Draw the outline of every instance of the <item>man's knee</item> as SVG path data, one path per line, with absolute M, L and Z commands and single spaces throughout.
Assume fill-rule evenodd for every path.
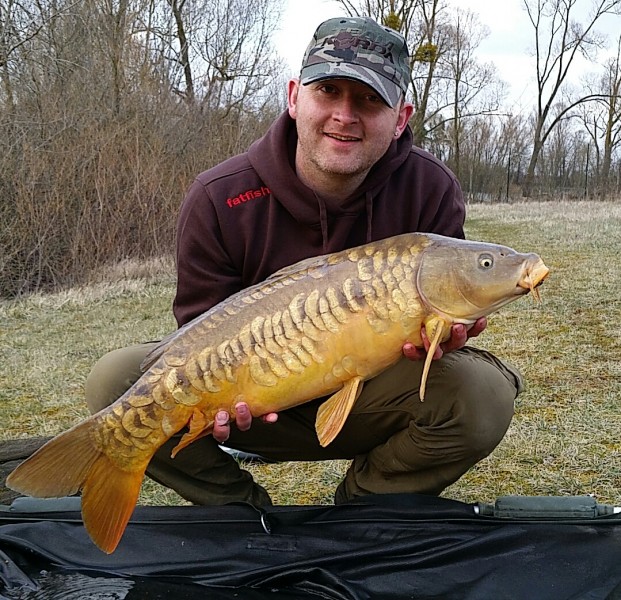
M 110 351 L 95 363 L 85 382 L 85 398 L 89 411 L 94 414 L 112 403 L 122 395 L 135 383 L 142 373 L 140 366 L 146 356 L 156 344 L 156 342 L 150 342 Z
M 385 414 L 407 414 L 407 424 L 391 432 L 382 443 L 357 455 L 335 497 L 337 503 L 368 493 L 401 492 L 439 494 L 483 458 L 491 453 L 504 436 L 513 416 L 514 401 L 521 388 L 521 378 L 516 370 L 487 352 L 468 347 L 448 354 L 438 361 L 434 361 L 429 376 L 426 399 L 422 403 L 418 396 L 418 379 L 421 369 L 409 371 L 407 363 L 402 362 L 382 388 L 385 397 L 390 390 L 398 399 L 396 406 L 388 406 L 385 411 L 373 411 L 373 404 L 368 402 L 364 413 L 359 415 L 361 436 L 364 437 L 363 420 Z M 393 419 L 392 426 L 400 424 Z
M 503 438 L 511 422 L 514 412 L 514 402 L 522 387 L 521 376 L 516 369 L 485 351 L 468 347 L 453 356 L 447 355 L 442 367 L 435 376 L 443 382 L 438 387 L 437 392 L 452 398 L 451 416 L 457 421 L 463 444 L 474 455 L 483 458 L 493 451 Z M 435 386 L 430 386 L 428 402 L 433 402 L 433 391 Z

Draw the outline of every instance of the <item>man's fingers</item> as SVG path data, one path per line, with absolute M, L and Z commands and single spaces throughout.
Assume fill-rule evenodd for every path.
M 462 324 L 454 324 L 451 328 L 451 335 L 449 339 L 442 346 L 444 351 L 447 352 L 461 348 L 465 345 L 468 338 L 468 332 L 466 326 Z
M 222 443 L 228 440 L 230 435 L 229 414 L 225 411 L 219 411 L 216 415 L 212 434 L 214 438 L 217 442 Z
M 403 346 L 403 352 L 404 356 L 410 360 L 416 361 L 417 360 L 423 360 L 426 354 L 425 350 L 423 348 L 419 348 L 415 346 L 410 342 L 406 342 Z
M 484 331 L 488 323 L 486 317 L 481 317 L 472 325 L 467 334 L 468 338 L 475 337 Z
M 405 357 L 409 359 L 414 361 L 419 360 L 425 360 L 429 346 L 428 340 L 425 343 L 425 348 L 416 347 L 412 343 L 408 342 L 405 343 L 402 350 Z M 433 358 L 436 359 L 441 358 L 442 354 L 443 354 L 442 349 L 439 347 L 435 350 Z
M 230 436 L 230 416 L 228 412 L 224 410 L 220 410 L 216 415 L 212 434 L 216 441 L 220 443 L 226 442 Z M 241 431 L 245 431 L 249 430 L 252 424 L 253 416 L 247 403 L 243 402 L 239 402 L 235 407 L 235 425 Z M 268 423 L 275 423 L 278 419 L 278 413 L 269 413 L 261 417 L 263 422 Z
M 251 426 L 253 418 L 248 406 L 245 402 L 241 402 L 235 405 L 236 419 L 236 425 L 240 431 L 247 431 Z

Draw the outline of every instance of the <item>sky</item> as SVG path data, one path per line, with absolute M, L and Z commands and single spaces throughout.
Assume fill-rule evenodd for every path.
M 478 15 L 481 22 L 489 28 L 489 35 L 480 45 L 477 51 L 478 60 L 483 63 L 492 62 L 496 66 L 499 77 L 505 82 L 508 95 L 505 105 L 506 109 L 513 112 L 532 109 L 536 91 L 534 81 L 535 63 L 530 51 L 534 44 L 534 33 L 524 8 L 523 0 L 449 0 L 449 4 L 469 10 Z M 291 69 L 290 76 L 297 76 L 304 52 L 317 26 L 324 20 L 345 14 L 341 6 L 332 0 L 285 0 L 285 9 L 280 27 L 275 36 L 276 49 L 287 61 Z M 576 71 L 574 82 L 579 82 L 579 76 Z

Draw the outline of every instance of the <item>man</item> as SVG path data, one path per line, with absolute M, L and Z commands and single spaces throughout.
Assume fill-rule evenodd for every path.
M 305 258 L 335 251 L 410 231 L 432 232 L 463 239 L 464 203 L 459 185 L 452 173 L 429 154 L 413 147 L 408 121 L 414 107 L 404 99 L 410 80 L 409 58 L 405 40 L 397 33 L 366 18 L 330 19 L 319 26 L 304 56 L 300 77 L 288 83 L 288 109 L 249 150 L 199 175 L 188 191 L 178 222 L 178 282 L 173 311 L 180 327 L 238 290 L 261 281 L 280 268 Z M 339 436 L 325 449 L 318 444 L 313 424 L 320 400 L 253 421 L 246 404 L 236 406 L 236 426 L 230 427 L 228 412 L 217 413 L 213 436 L 199 439 L 170 460 L 174 438 L 155 454 L 147 473 L 197 505 L 247 501 L 258 505 L 271 503 L 268 493 L 217 444 L 224 441 L 232 447 L 280 460 L 352 459 L 352 463 L 334 498 L 339 503 L 369 493 L 412 492 L 438 494 L 494 449 L 505 434 L 521 384 L 518 372 L 485 351 L 464 347 L 467 337 L 480 334 L 487 322 L 481 318 L 468 333 L 463 325 L 454 326 L 451 338 L 437 354 L 429 376 L 426 402 L 421 403 L 418 394 L 424 351 L 406 342 L 400 363 L 367 382 Z M 113 402 L 140 376 L 139 364 L 153 344 L 144 344 L 110 353 L 95 366 L 86 384 L 87 405 L 94 412 Z

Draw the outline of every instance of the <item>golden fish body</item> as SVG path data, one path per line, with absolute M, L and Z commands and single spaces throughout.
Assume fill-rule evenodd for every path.
M 424 324 L 431 340 L 420 392 L 422 400 L 425 381 L 435 346 L 449 336 L 452 323 L 468 324 L 535 289 L 549 272 L 537 254 L 520 254 L 507 247 L 442 237 L 437 235 L 409 233 L 329 255 L 308 259 L 278 272 L 265 281 L 231 296 L 164 340 L 148 359 L 143 376 L 115 403 L 53 439 L 23 463 L 7 478 L 7 485 L 20 492 L 39 497 L 65 496 L 82 490 L 82 512 L 86 528 L 97 545 L 107 553 L 115 550 L 134 508 L 147 465 L 158 448 L 180 430 L 188 427 L 175 453 L 199 437 L 211 433 L 216 413 L 223 409 L 234 415 L 234 405 L 245 400 L 254 416 L 280 411 L 323 396 L 334 393 L 319 409 L 316 426 L 320 444 L 327 445 L 337 436 L 365 381 L 399 360 L 406 340 L 422 347 L 421 328 Z

